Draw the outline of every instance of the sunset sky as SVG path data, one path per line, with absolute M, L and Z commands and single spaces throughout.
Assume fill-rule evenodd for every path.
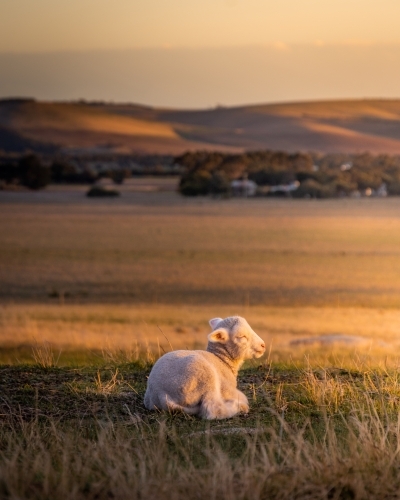
M 400 97 L 400 2 L 396 0 L 278 0 L 194 0 L 0 0 L 0 96 L 31 96 L 43 99 L 99 99 L 167 106 L 195 107 L 309 99 L 375 97 Z

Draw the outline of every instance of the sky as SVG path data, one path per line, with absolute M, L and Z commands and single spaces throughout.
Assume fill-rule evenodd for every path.
M 52 100 L 84 99 L 129 102 L 168 107 L 212 107 L 216 105 L 238 105 L 252 103 L 320 99 L 382 97 L 400 97 L 400 29 L 400 1 L 393 0 L 99 0 L 0 0 L 0 98 L 20 95 Z

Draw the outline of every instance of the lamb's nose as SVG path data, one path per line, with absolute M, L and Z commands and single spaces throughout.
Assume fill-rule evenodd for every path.
M 263 342 L 261 345 L 262 348 L 265 348 L 265 344 Z

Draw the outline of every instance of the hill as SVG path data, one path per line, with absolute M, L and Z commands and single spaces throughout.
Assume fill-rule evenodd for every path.
M 40 149 L 58 148 L 66 152 L 98 152 L 179 154 L 187 150 L 219 150 L 227 152 L 238 152 L 246 150 L 269 149 L 289 151 L 308 151 L 354 153 L 367 151 L 374 153 L 400 154 L 400 100 L 347 100 L 259 105 L 236 107 L 221 107 L 205 110 L 181 110 L 154 108 L 130 104 L 119 104 L 96 102 L 40 102 L 29 99 L 7 99 L 0 101 L 0 145 L 3 150 L 20 152 L 27 148 Z M 6 139 L 12 136 L 13 141 Z

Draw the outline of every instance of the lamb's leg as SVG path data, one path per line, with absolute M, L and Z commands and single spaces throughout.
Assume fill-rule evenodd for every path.
M 186 413 L 190 415 L 197 415 L 199 412 L 200 406 L 199 404 L 195 406 L 191 407 L 186 407 L 178 404 L 174 401 L 164 392 L 153 394 L 152 395 L 148 390 L 145 395 L 144 402 L 146 408 L 150 410 L 154 410 L 181 411 Z
M 210 420 L 215 419 L 223 419 L 232 417 L 241 411 L 240 407 L 237 400 L 224 400 L 219 397 L 214 398 L 207 398 L 202 401 L 200 409 L 199 414 L 202 418 Z
M 198 414 L 200 409 L 200 405 L 197 405 L 192 407 L 188 407 L 182 406 L 176 403 L 169 399 L 168 399 L 166 403 L 168 411 L 181 411 L 189 415 L 196 415 Z
M 249 411 L 249 405 L 248 400 L 244 393 L 240 392 L 242 391 L 237 390 L 236 399 L 237 403 L 239 407 L 239 411 L 244 413 L 248 413 Z
M 146 404 L 146 408 L 163 410 L 172 411 L 181 411 L 186 413 L 190 415 L 198 415 L 200 408 L 200 404 L 191 407 L 187 406 L 182 406 L 177 403 L 170 397 L 165 393 L 160 393 L 162 394 L 157 394 L 157 398 L 152 401 L 154 405 L 150 408 Z

